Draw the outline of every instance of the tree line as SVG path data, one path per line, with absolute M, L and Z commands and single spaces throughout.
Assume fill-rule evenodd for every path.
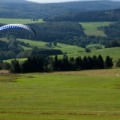
M 109 25 L 110 26 L 101 27 L 101 30 L 103 30 L 105 34 L 106 34 L 108 39 L 113 40 L 120 40 L 120 22 L 116 22 Z
M 45 48 L 41 48 L 41 49 L 37 47 L 33 46 L 32 46 L 28 43 L 26 43 L 19 41 L 16 37 L 12 35 L 6 34 L 7 36 L 7 38 L 0 39 L 0 60 L 10 59 L 15 58 L 26 58 L 30 56 L 41 54 L 51 55 L 62 54 L 64 53 L 61 50 L 57 49 L 52 49 L 52 46 L 54 46 L 58 44 L 55 42 L 51 43 L 51 42 L 45 46 L 47 47 Z M 31 50 L 24 50 L 22 46 L 24 46 L 32 48 Z M 54 45 L 51 45 L 52 44 Z
M 10 40 L 7 42 L 0 40 L 0 60 L 11 59 L 11 58 L 15 58 L 17 54 L 19 54 L 22 50 L 23 52 L 23 48 L 18 45 L 16 38 L 12 38 L 14 37 L 8 39 Z
M 105 10 L 97 11 L 99 10 L 89 11 L 82 11 L 70 13 L 60 15 L 52 17 L 48 18 L 50 17 L 43 19 L 46 21 L 56 22 L 60 21 L 75 22 L 95 22 L 99 21 L 98 22 L 110 21 L 114 22 L 112 21 L 120 21 L 120 9 L 115 9 L 111 10 Z
M 25 61 L 21 63 L 17 60 L 16 59 L 11 61 L 11 67 L 9 69 L 14 73 L 25 73 L 40 72 L 44 72 L 61 71 L 70 71 L 87 70 L 101 69 L 105 69 L 112 68 L 113 67 L 113 63 L 112 58 L 111 58 L 108 56 L 106 56 L 105 61 L 101 55 L 98 56 L 94 55 L 93 57 L 87 56 L 82 57 L 84 58 L 79 57 L 75 58 L 71 57 L 72 58 L 68 58 L 67 55 L 64 55 L 62 59 L 58 59 L 58 57 L 56 54 L 55 57 L 41 56 L 36 56 L 30 57 Z

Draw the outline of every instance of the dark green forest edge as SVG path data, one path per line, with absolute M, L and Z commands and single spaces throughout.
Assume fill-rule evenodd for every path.
M 51 44 L 57 45 L 57 43 L 63 43 L 72 45 L 76 45 L 85 48 L 86 53 L 92 51 L 85 46 L 92 44 L 98 44 L 103 45 L 107 48 L 116 47 L 120 47 L 120 9 L 110 9 L 108 8 L 103 10 L 99 10 L 94 8 L 94 10 L 72 9 L 70 7 L 66 9 L 65 5 L 61 7 L 60 5 L 55 7 L 54 3 L 51 5 L 47 4 L 46 6 L 41 4 L 33 4 L 29 3 L 27 9 L 21 9 L 21 2 L 19 5 L 16 3 L 12 4 L 8 3 L 6 4 L 2 3 L 4 4 L 0 4 L 0 18 L 20 18 L 25 19 L 27 18 L 36 21 L 39 19 L 43 19 L 44 23 L 27 24 L 36 30 L 36 36 L 31 35 L 30 33 L 23 30 L 17 30 L 15 29 L 11 31 L 7 30 L 0 33 L 0 51 L 1 69 L 8 69 L 16 73 L 32 72 L 59 71 L 79 70 L 94 69 L 101 69 L 112 68 L 114 66 L 120 67 L 120 60 L 115 60 L 117 61 L 114 65 L 112 58 L 108 56 L 104 59 L 101 55 L 97 56 L 94 55 L 93 57 L 85 56 L 83 58 L 79 57 L 75 58 L 74 57 L 68 58 L 66 54 L 59 50 L 52 49 L 50 48 Z M 102 36 L 86 35 L 83 27 L 80 22 L 111 22 L 110 26 L 102 26 L 98 28 L 100 30 L 104 32 L 106 36 Z M 27 47 L 31 47 L 30 45 L 19 41 L 18 38 L 34 40 L 39 41 L 41 40 L 50 43 L 47 45 L 48 49 L 42 49 L 34 48 L 31 50 L 24 51 L 24 49 L 20 46 L 23 45 Z M 12 61 L 11 64 L 7 63 L 3 63 L 3 60 L 13 58 L 19 58 L 23 58 L 27 57 L 28 59 L 24 62 L 19 64 L 19 61 L 15 60 Z M 63 59 L 58 59 L 57 55 L 63 54 Z M 0 23 L 0 26 L 5 25 L 2 23 Z M 47 13 L 44 12 L 46 7 Z M 4 37 L 7 41 L 7 42 L 3 40 Z M 26 6 L 26 3 L 22 4 L 24 6 Z M 49 57 L 53 55 L 56 57 Z M 118 1 L 118 7 L 120 4 Z M 15 8 L 12 11 L 11 8 Z M 114 8 L 113 6 L 110 8 Z M 96 7 L 97 9 L 97 4 Z

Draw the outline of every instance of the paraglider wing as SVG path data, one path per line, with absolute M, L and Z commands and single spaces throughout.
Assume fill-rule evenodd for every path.
M 30 31 L 28 32 L 32 32 L 35 36 L 36 34 L 36 33 L 34 29 L 29 27 L 28 25 L 20 24 L 7 24 L 9 25 L 4 25 L 0 27 L 0 31 L 13 28 L 20 28 Z

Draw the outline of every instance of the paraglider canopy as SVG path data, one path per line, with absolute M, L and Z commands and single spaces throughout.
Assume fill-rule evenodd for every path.
M 8 25 L 4 25 L 0 27 L 0 31 L 13 28 L 19 28 L 24 29 L 34 34 L 35 36 L 36 34 L 35 30 L 27 25 L 21 24 L 6 24 Z

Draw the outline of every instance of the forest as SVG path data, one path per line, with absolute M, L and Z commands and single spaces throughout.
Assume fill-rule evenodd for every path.
M 60 15 L 49 18 L 49 17 L 43 20 L 48 21 L 55 21 L 53 22 L 58 21 L 66 21 L 71 22 L 69 21 L 74 22 L 95 22 L 100 21 L 98 22 L 102 21 L 100 22 L 109 21 L 113 21 L 111 22 L 116 21 L 120 21 L 120 15 L 119 17 L 120 13 L 120 9 L 115 9 L 111 10 L 102 10 L 86 11 L 82 11 L 73 13 L 63 14 L 65 15 Z
M 1 0 L 0 9 L 0 17 L 3 18 L 24 18 L 22 19 L 29 18 L 29 19 L 36 18 L 44 18 L 53 17 L 57 15 L 62 15 L 64 14 L 73 13 L 73 14 L 80 11 L 89 11 L 106 10 L 115 9 L 119 8 L 120 4 L 120 2 L 106 1 L 84 1 L 72 2 L 62 3 L 44 4 L 40 4 L 28 2 L 25 2 L 25 0 L 17 1 L 17 2 L 14 0 Z

